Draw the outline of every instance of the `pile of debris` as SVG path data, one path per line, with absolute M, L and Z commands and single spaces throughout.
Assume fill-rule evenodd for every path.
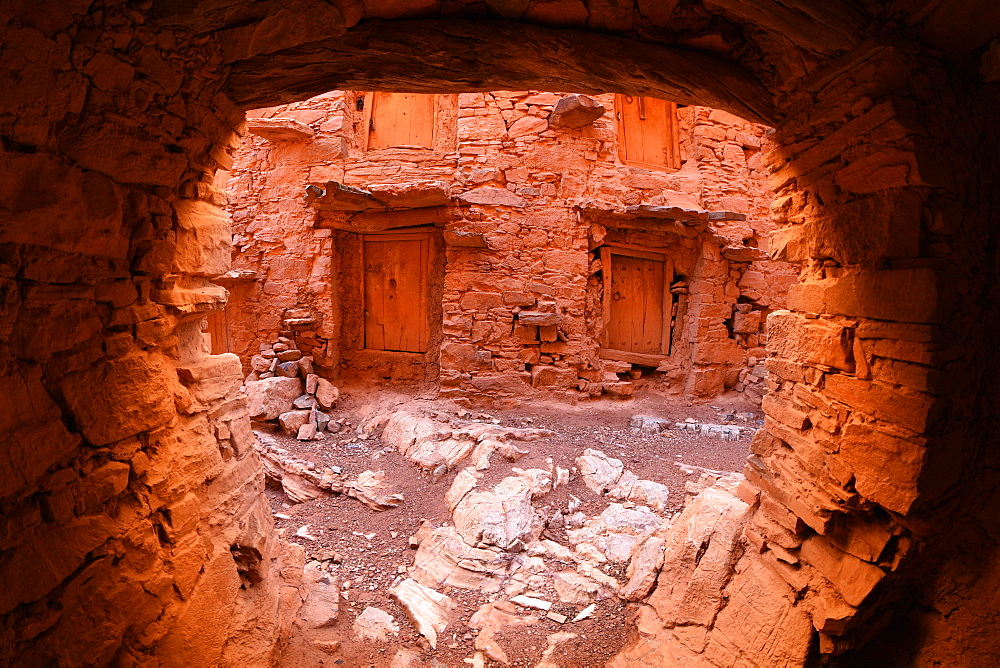
M 691 432 L 725 440 L 738 440 L 744 437 L 751 437 L 757 432 L 757 428 L 737 425 L 732 423 L 736 415 L 728 415 L 726 420 L 721 424 L 699 422 L 692 418 L 687 418 L 682 422 L 675 422 L 668 419 L 642 415 L 636 415 L 631 418 L 631 429 L 634 433 L 643 434 L 663 434 L 672 429 Z M 750 419 L 754 419 L 752 413 L 741 415 L 741 419 Z
M 380 511 L 398 506 L 405 500 L 402 494 L 391 492 L 386 483 L 384 471 L 365 470 L 352 480 L 342 478 L 343 470 L 339 467 L 318 467 L 313 463 L 296 458 L 266 434 L 257 433 L 257 450 L 262 462 L 266 476 L 271 480 L 280 484 L 287 497 L 294 503 L 301 503 L 334 494 L 342 494 L 355 499 L 374 510 Z
M 324 430 L 337 431 L 340 427 L 339 423 L 331 421 L 331 417 L 327 411 L 335 407 L 339 398 L 339 390 L 331 383 L 313 372 L 313 358 L 302 354 L 292 339 L 281 337 L 272 346 L 262 346 L 261 352 L 251 358 L 251 372 L 245 380 L 243 390 L 247 396 L 249 414 L 253 421 L 277 421 L 284 432 L 301 440 L 313 440 L 321 436 Z

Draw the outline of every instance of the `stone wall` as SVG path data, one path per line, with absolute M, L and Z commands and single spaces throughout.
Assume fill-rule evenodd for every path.
M 281 571 L 301 557 L 276 538 L 240 389 L 242 372 L 236 355 L 209 356 L 200 323 L 206 313 L 225 304 L 226 293 L 207 279 L 229 269 L 230 232 L 223 194 L 212 184 L 216 170 L 228 168 L 242 114 L 218 89 L 222 73 L 218 52 L 175 32 L 155 29 L 136 11 L 116 4 L 78 18 L 78 2 L 25 10 L 14 23 L 7 4 L 0 14 L 5 36 L 0 58 L 5 91 L 0 104 L 0 395 L 0 567 L 4 584 L 0 599 L 0 663 L 7 665 L 258 664 L 280 648 L 298 604 L 295 570 Z
M 978 630 L 991 623 L 997 607 L 997 519 L 992 510 L 998 497 L 991 431 L 971 427 L 986 405 L 975 400 L 973 367 L 993 368 L 995 336 L 972 325 L 982 301 L 995 291 L 996 254 L 971 248 L 970 238 L 984 239 L 986 217 L 975 173 L 976 137 L 992 136 L 978 101 L 960 107 L 942 71 L 906 50 L 887 49 L 834 75 L 814 98 L 795 96 L 788 103 L 801 111 L 782 125 L 768 161 L 777 193 L 772 212 L 783 227 L 774 235 L 774 255 L 803 265 L 800 283 L 789 291 L 787 307 L 768 316 L 766 426 L 756 435 L 739 495 L 753 509 L 743 528 L 743 557 L 719 567 L 714 576 L 727 580 L 728 599 L 692 626 L 679 626 L 678 615 L 685 612 L 664 569 L 658 587 L 639 613 L 636 641 L 620 659 L 629 665 L 658 665 L 663 656 L 718 665 L 799 665 L 815 652 L 841 659 L 843 665 L 931 665 L 942 662 L 984 666 L 997 649 Z M 760 638 L 759 627 L 774 628 L 773 636 Z M 927 95 L 935 90 L 935 113 Z
M 341 86 L 449 93 L 531 87 L 648 94 L 718 107 L 778 126 L 774 214 L 790 223 L 772 247 L 779 257 L 806 258 L 804 281 L 772 321 L 786 335 L 769 339 L 772 396 L 742 494 L 751 511 L 746 537 L 716 556 L 723 596 L 681 600 L 728 603 L 698 612 L 698 625 L 670 626 L 667 595 L 638 618 L 636 651 L 682 646 L 715 665 L 830 662 L 986 665 L 996 658 L 998 507 L 997 416 L 997 180 L 998 26 L 996 4 L 960 0 L 936 5 L 902 0 L 868 14 L 853 3 L 788 0 L 769 13 L 739 0 L 631 5 L 532 0 L 522 5 L 299 0 L 295 3 L 9 3 L 1 6 L 3 96 L 0 100 L 0 372 L 1 568 L 4 579 L 0 656 L 10 664 L 87 663 L 260 664 L 278 647 L 298 595 L 281 584 L 283 551 L 270 527 L 255 456 L 247 453 L 235 358 L 207 356 L 198 321 L 224 299 L 207 277 L 227 271 L 228 229 L 212 174 L 228 165 L 240 108 L 282 104 Z
M 606 241 L 669 249 L 679 293 L 670 357 L 659 367 L 670 389 L 702 396 L 748 387 L 760 401 L 765 314 L 781 306 L 795 272 L 783 263 L 766 260 L 770 198 L 760 157 L 766 128 L 702 106 L 679 109 L 682 168 L 659 171 L 623 164 L 619 158 L 613 95 L 596 96 L 606 113 L 579 129 L 550 126 L 547 119 L 563 94 L 529 91 L 503 91 L 439 96 L 435 148 L 364 150 L 363 94 L 335 91 L 304 102 L 252 112 L 259 119 L 238 154 L 228 186 L 236 224 L 234 270 L 253 280 L 233 284 L 228 314 L 229 346 L 245 360 L 282 331 L 293 331 L 327 374 L 439 381 L 445 396 L 517 396 L 542 388 L 572 397 L 632 391 L 616 374 L 631 367 L 599 358 L 603 321 L 598 247 Z M 435 291 L 434 342 L 427 356 L 400 355 L 362 349 L 358 233 L 422 224 L 438 226 L 445 248 L 432 270 L 443 273 L 443 288 Z M 304 185 L 331 181 L 393 199 L 385 210 L 337 211 L 305 196 Z M 550 310 L 557 325 L 522 324 L 520 311 Z M 737 302 L 755 326 L 732 331 Z M 668 206 L 686 209 L 688 221 L 658 217 Z M 737 214 L 709 222 L 704 208 Z

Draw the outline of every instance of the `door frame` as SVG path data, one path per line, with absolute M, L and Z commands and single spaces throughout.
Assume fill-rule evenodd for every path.
M 665 248 L 652 248 L 630 244 L 618 243 L 608 243 L 599 248 L 602 267 L 603 292 L 602 299 L 603 327 L 601 337 L 601 358 L 612 359 L 648 366 L 655 366 L 670 354 L 672 331 L 671 325 L 673 298 L 670 288 L 673 278 L 673 261 Z M 611 318 L 611 299 L 612 255 L 616 255 L 661 261 L 664 263 L 661 315 L 662 319 L 660 351 L 659 355 L 611 349 L 609 345 L 608 324 Z

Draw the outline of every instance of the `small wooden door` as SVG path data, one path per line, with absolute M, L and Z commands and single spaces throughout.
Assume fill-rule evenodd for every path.
M 365 106 L 368 122 L 367 149 L 378 149 L 394 147 L 411 148 L 433 148 L 436 95 L 430 94 L 420 94 L 375 92 L 366 94 Z
M 211 344 L 211 354 L 215 355 L 230 352 L 228 325 L 228 318 L 226 310 L 210 312 L 207 317 L 208 328 Z
M 605 349 L 655 355 L 669 355 L 670 324 L 670 301 L 669 283 L 672 278 L 672 265 L 663 253 L 606 246 L 602 251 L 605 270 Z
M 414 352 L 427 352 L 429 340 L 428 298 L 429 261 L 431 248 L 431 236 L 427 233 L 365 235 L 363 240 L 364 294 L 364 326 L 365 348 L 391 351 Z
M 619 158 L 625 163 L 657 168 L 680 169 L 679 140 L 676 103 L 642 96 L 617 95 L 616 100 L 616 111 L 618 123 Z

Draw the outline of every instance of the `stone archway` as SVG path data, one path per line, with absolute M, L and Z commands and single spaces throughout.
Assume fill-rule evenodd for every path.
M 982 1 L 869 15 L 850 2 L 747 3 L 735 0 L 614 6 L 598 2 L 492 2 L 463 9 L 414 1 L 382 6 L 304 0 L 251 6 L 193 3 L 20 6 L 0 11 L 7 32 L 0 60 L 7 85 L 0 115 L 2 207 L 0 223 L 0 373 L 7 381 L 0 397 L 4 478 L 0 565 L 10 586 L 2 599 L 4 654 L 26 661 L 235 662 L 265 656 L 281 643 L 294 590 L 293 557 L 276 541 L 259 494 L 259 464 L 246 447 L 246 426 L 233 359 L 204 351 L 196 323 L 225 298 L 207 279 L 226 270 L 229 228 L 213 173 L 228 166 L 242 107 L 290 99 L 338 86 L 440 91 L 522 85 L 658 94 L 705 103 L 778 124 L 782 150 L 773 157 L 777 218 L 787 223 L 776 252 L 805 265 L 804 280 L 775 324 L 767 427 L 755 444 L 743 498 L 754 507 L 745 556 L 730 585 L 731 603 L 704 630 L 705 662 L 795 663 L 816 654 L 893 655 L 929 663 L 964 648 L 967 657 L 995 656 L 994 640 L 977 633 L 996 613 L 996 479 L 994 390 L 997 281 L 995 203 L 997 131 L 985 121 L 998 93 L 996 43 L 978 60 L 996 32 L 995 9 Z M 758 613 L 765 628 L 777 614 L 805 619 L 818 631 L 761 641 L 744 627 Z M 454 23 L 459 18 L 512 21 Z M 891 623 L 907 633 L 881 633 Z M 375 24 L 372 19 L 423 19 Z

